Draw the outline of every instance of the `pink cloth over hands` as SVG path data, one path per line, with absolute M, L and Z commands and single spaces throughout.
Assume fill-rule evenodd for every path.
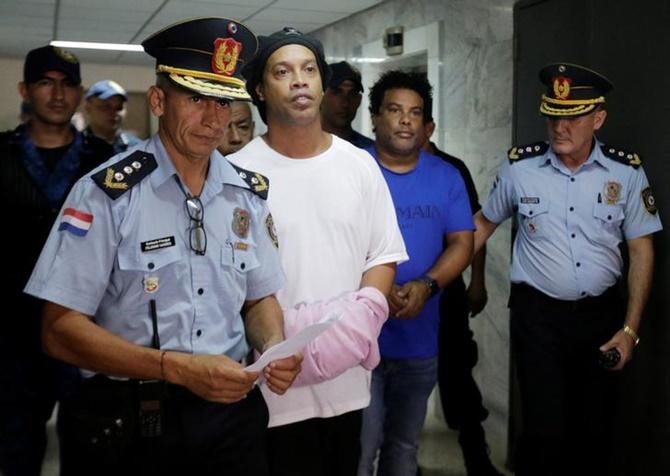
M 317 302 L 299 305 L 294 308 L 284 310 L 284 330 L 286 338 L 294 335 L 302 328 L 320 321 L 327 316 L 335 313 L 341 315 L 340 319 L 303 349 L 302 370 L 296 380 L 295 385 L 310 385 L 334 378 L 351 368 L 360 365 L 369 370 L 375 368 L 380 360 L 378 338 L 382 327 L 388 316 L 389 310 L 386 298 L 377 288 L 366 287 L 357 291 L 346 293 L 328 302 Z

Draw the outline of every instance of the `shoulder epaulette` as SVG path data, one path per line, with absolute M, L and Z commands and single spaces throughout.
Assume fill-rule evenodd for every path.
M 244 169 L 231 163 L 231 164 L 238 174 L 241 179 L 247 184 L 250 190 L 264 200 L 267 200 L 269 185 L 269 179 L 261 174 L 256 172 Z
M 544 154 L 548 149 L 550 145 L 546 142 L 542 141 L 539 142 L 523 146 L 512 147 L 508 152 L 508 158 L 510 163 L 514 163 L 524 159 L 535 157 Z
M 115 163 L 96 173 L 91 176 L 95 183 L 111 198 L 115 200 L 146 177 L 157 168 L 157 162 L 152 154 L 142 151 L 136 151 Z
M 601 148 L 602 153 L 607 157 L 617 162 L 637 168 L 642 164 L 642 160 L 638 154 L 633 152 L 629 152 L 624 150 L 607 145 L 603 144 Z

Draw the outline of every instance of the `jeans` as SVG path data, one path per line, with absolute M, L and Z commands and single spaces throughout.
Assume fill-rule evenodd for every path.
M 418 438 L 425 420 L 427 401 L 436 383 L 437 377 L 437 356 L 429 358 L 419 359 L 382 359 L 378 367 L 373 371 L 371 389 L 371 405 L 363 411 L 363 422 L 361 434 L 361 457 L 358 469 L 358 476 L 372 476 L 376 452 L 380 450 L 377 476 L 411 476 L 416 474 Z

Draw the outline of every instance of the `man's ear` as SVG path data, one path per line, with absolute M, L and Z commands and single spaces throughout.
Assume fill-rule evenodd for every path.
M 264 101 L 263 85 L 260 83 L 258 84 L 257 84 L 255 89 L 256 93 L 257 96 L 260 101 Z
M 27 86 L 25 82 L 21 81 L 17 84 L 17 89 L 19 93 L 24 101 L 29 102 L 27 96 Z
M 431 138 L 435 130 L 436 126 L 434 120 L 429 120 L 431 121 L 426 122 L 424 126 L 425 129 L 426 141 L 430 141 Z
M 147 98 L 150 108 L 152 112 L 156 117 L 160 117 L 164 114 L 165 110 L 166 95 L 164 90 L 158 86 L 152 85 L 147 92 Z
M 607 115 L 607 111 L 604 109 L 600 109 L 595 112 L 594 123 L 594 130 L 596 131 L 600 129 L 603 125 L 606 119 Z

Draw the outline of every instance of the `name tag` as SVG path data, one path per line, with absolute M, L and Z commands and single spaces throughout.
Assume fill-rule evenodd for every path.
M 146 252 L 164 248 L 175 246 L 175 240 L 174 236 L 165 237 L 156 239 L 143 242 L 141 242 L 141 248 L 142 252 Z
M 525 204 L 539 204 L 540 202 L 540 198 L 538 197 L 521 197 L 520 199 L 520 203 Z

